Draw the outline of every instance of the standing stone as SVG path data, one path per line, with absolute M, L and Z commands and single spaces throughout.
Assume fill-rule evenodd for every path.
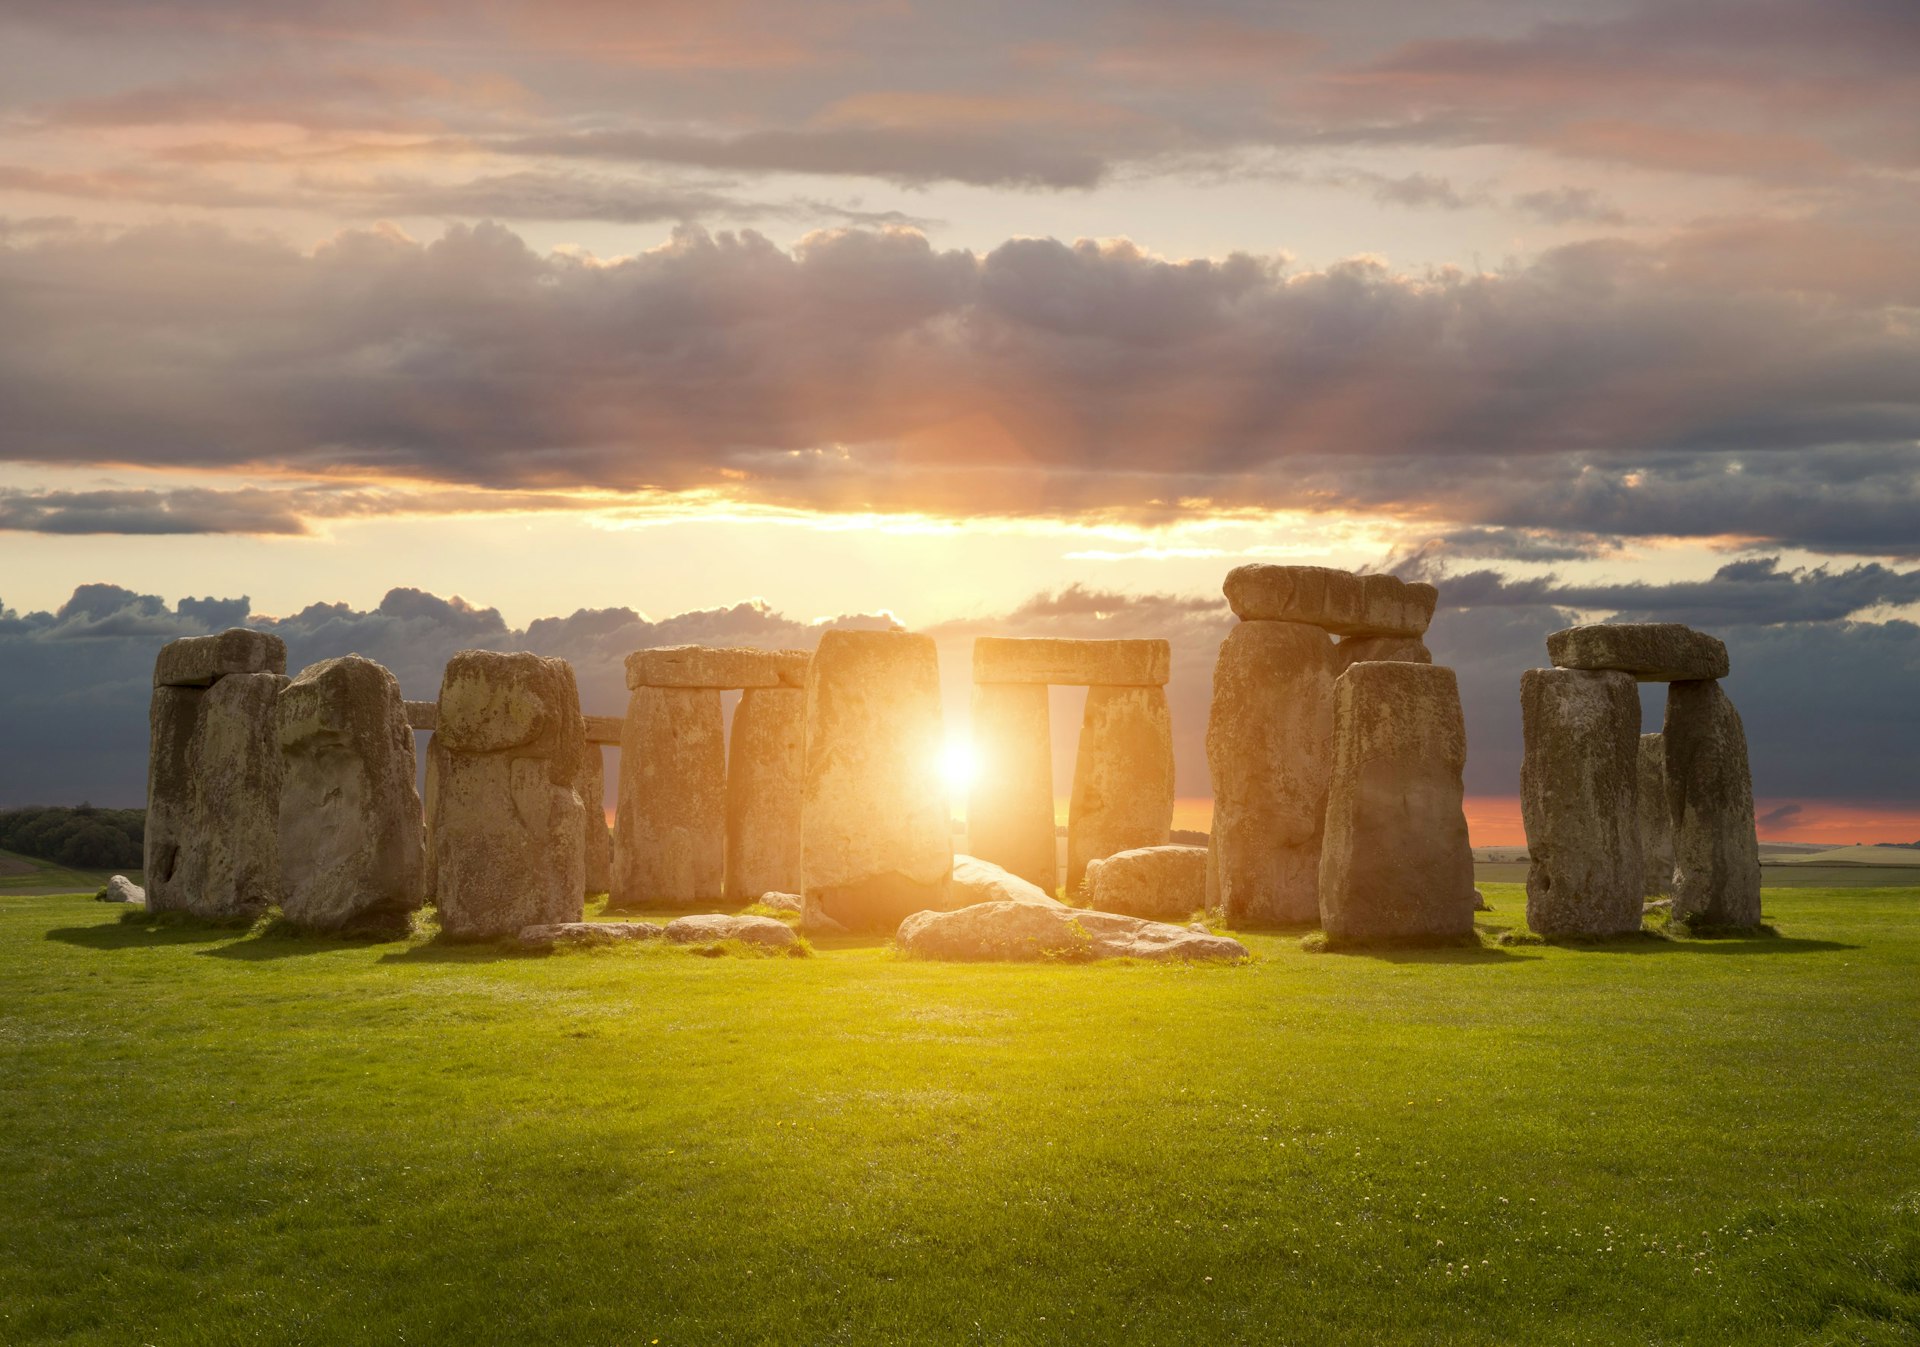
M 1541 936 L 1606 936 L 1637 932 L 1642 923 L 1644 881 L 1639 836 L 1638 792 L 1640 703 L 1634 676 L 1622 671 L 1587 671 L 1557 668 L 1526 670 L 1521 681 L 1524 751 L 1521 781 L 1521 807 L 1530 858 L 1527 886 L 1527 924 Z
M 436 895 L 443 932 L 456 939 L 509 936 L 528 926 L 580 920 L 584 908 L 583 807 L 576 788 L 584 742 L 577 687 L 570 664 L 531 654 L 468 650 L 457 653 L 446 667 L 439 698 L 436 740 L 443 751 L 434 793 L 434 834 Z
M 943 740 L 937 650 L 930 636 L 898 632 L 832 630 L 823 635 L 806 677 L 806 756 L 803 801 L 804 894 L 807 911 L 854 930 L 891 931 L 910 913 L 944 906 L 952 856 L 951 822 L 946 786 L 938 769 Z
M 282 772 L 277 829 L 283 914 L 293 923 L 309 930 L 402 926 L 423 900 L 424 832 L 420 797 L 416 790 L 413 734 L 397 680 L 383 666 L 355 654 L 310 665 L 283 690 L 278 701 L 277 736 Z
M 1669 814 L 1673 830 L 1674 866 L 1672 884 L 1674 918 L 1703 926 L 1744 929 L 1761 924 L 1761 879 L 1748 752 L 1741 717 L 1716 680 L 1678 681 L 1669 686 L 1663 732 Z
M 433 900 L 438 891 L 437 872 L 436 820 L 439 810 L 442 784 L 446 777 L 448 752 L 437 731 L 429 734 L 425 750 L 423 793 L 424 832 L 426 840 L 423 870 L 423 892 L 428 900 Z M 437 724 L 437 703 L 434 702 L 436 720 Z
M 803 688 L 755 688 L 744 690 L 733 717 L 726 770 L 726 818 L 725 897 L 729 903 L 750 903 L 771 891 L 790 893 L 801 888 L 803 864 L 801 818 L 805 771 L 805 692 Z
M 1058 884 L 1058 874 L 1048 685 L 1041 683 L 975 683 L 972 692 L 972 742 L 979 766 L 970 788 L 967 810 L 969 852 L 1051 893 Z
M 1321 919 L 1330 942 L 1359 942 L 1469 937 L 1477 900 L 1463 801 L 1466 736 L 1455 674 L 1450 668 L 1407 662 L 1362 662 L 1349 667 L 1335 683 L 1334 756 L 1319 880 Z
M 723 893 L 726 846 L 726 753 L 721 691 L 708 688 L 638 686 L 632 690 L 622 740 L 611 902 L 615 906 L 681 905 L 718 900 Z
M 191 687 L 162 686 L 154 688 L 150 704 L 150 751 L 143 856 L 145 882 L 151 910 L 186 910 L 176 878 L 192 801 L 192 779 L 188 764 L 188 752 L 205 690 Z
M 1643 897 L 1666 895 L 1671 889 L 1674 855 L 1671 823 L 1669 818 L 1664 739 L 1660 732 L 1640 735 L 1638 757 L 1637 811 L 1643 878 Z
M 1324 630 L 1298 622 L 1256 621 L 1239 623 L 1223 642 L 1215 668 L 1206 744 L 1215 800 L 1206 904 L 1235 927 L 1316 923 L 1319 919 L 1318 878 L 1325 804 L 1332 764 L 1335 648 Z
M 578 788 L 583 808 L 584 893 L 589 895 L 610 893 L 613 838 L 606 819 L 604 800 L 604 758 L 599 744 L 589 739 L 583 747 Z
M 1069 814 L 1067 892 L 1078 891 L 1089 861 L 1129 849 L 1165 845 L 1169 839 L 1174 797 L 1174 766 L 1170 718 L 1164 689 L 1157 686 L 1097 686 L 1089 690 L 1079 741 Z
M 286 678 L 280 674 L 260 672 L 222 675 L 202 696 L 184 767 L 190 782 L 188 807 L 179 827 L 181 846 L 166 891 L 168 907 L 212 920 L 232 920 L 255 916 L 278 896 L 277 836 L 280 758 L 276 736 L 276 702 Z
M 1335 649 L 1335 665 L 1338 672 L 1355 663 L 1366 662 L 1403 662 L 1432 663 L 1431 653 L 1421 638 L 1414 636 L 1351 636 L 1340 640 Z

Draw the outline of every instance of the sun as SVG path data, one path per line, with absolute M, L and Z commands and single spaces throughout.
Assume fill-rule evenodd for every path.
M 978 774 L 979 762 L 972 744 L 965 739 L 953 738 L 946 742 L 939 754 L 939 769 L 950 789 L 956 792 L 965 790 L 971 786 Z

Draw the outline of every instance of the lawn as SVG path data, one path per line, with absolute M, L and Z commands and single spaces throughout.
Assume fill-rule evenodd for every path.
M 365 944 L 133 923 L 85 897 L 0 897 L 0 1343 L 614 1343 L 1903 1343 L 1920 1334 L 1920 889 L 1768 891 L 1775 939 L 1511 947 L 1386 956 L 1305 953 L 1294 938 L 1255 935 L 1250 966 L 953 966 L 904 961 L 869 943 L 822 944 L 817 958 L 709 958 L 646 948 L 537 957 L 418 943 Z M 1519 918 L 1518 890 L 1490 884 L 1491 926 Z
M 44 895 L 84 891 L 90 894 L 98 890 L 114 872 L 125 874 L 137 884 L 141 882 L 142 873 L 139 869 L 105 870 L 76 870 L 45 860 L 0 850 L 0 897 L 12 895 Z

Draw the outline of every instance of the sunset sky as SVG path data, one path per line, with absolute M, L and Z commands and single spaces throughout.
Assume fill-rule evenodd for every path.
M 441 3 L 436 0 L 16 0 L 0 8 L 0 731 L 15 738 L 0 804 L 125 794 L 118 726 L 138 659 L 214 614 L 282 619 L 297 653 L 331 655 L 338 640 L 449 653 L 494 608 L 486 641 L 569 639 L 688 629 L 717 640 L 800 640 L 818 619 L 883 614 L 941 636 L 950 680 L 973 633 L 1166 635 L 1192 646 L 1175 700 L 1184 795 L 1204 796 L 1205 677 L 1222 631 L 1219 579 L 1247 559 L 1395 570 L 1442 586 L 1434 652 L 1460 669 L 1474 739 L 1468 789 L 1491 821 L 1517 791 L 1517 680 L 1556 626 L 1616 616 L 1689 621 L 1728 639 L 1768 837 L 1915 842 L 1920 832 L 1920 25 L 1914 0 L 1567 3 L 1467 0 L 1143 4 Z M 1476 822 L 1477 842 L 1518 841 L 1516 826 Z

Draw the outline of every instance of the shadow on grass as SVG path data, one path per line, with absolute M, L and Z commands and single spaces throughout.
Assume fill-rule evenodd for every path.
M 543 949 L 526 949 L 510 943 L 481 940 L 460 940 L 437 937 L 384 953 L 377 960 L 383 964 L 485 963 L 506 960 L 540 959 L 549 956 L 550 952 Z
M 1862 948 L 1858 945 L 1828 940 L 1788 937 L 1775 934 L 1726 934 L 1704 935 L 1696 934 L 1677 938 L 1628 939 L 1595 943 L 1553 942 L 1564 947 L 1610 954 L 1655 954 L 1670 953 L 1762 955 L 1846 951 Z
M 111 950 L 204 944 L 221 941 L 231 941 L 244 934 L 244 928 L 214 926 L 198 924 L 133 922 L 123 921 L 88 926 L 55 928 L 46 933 L 46 939 L 83 948 Z
M 202 952 L 207 957 L 256 962 L 334 952 L 377 944 L 396 943 L 408 939 L 407 932 L 389 929 L 327 934 L 307 933 L 280 919 L 256 929 L 246 938 Z
M 1514 966 L 1528 961 L 1525 955 L 1513 948 L 1479 943 L 1423 944 L 1351 943 L 1333 942 L 1318 947 L 1314 952 L 1335 956 L 1362 957 L 1397 964 Z

